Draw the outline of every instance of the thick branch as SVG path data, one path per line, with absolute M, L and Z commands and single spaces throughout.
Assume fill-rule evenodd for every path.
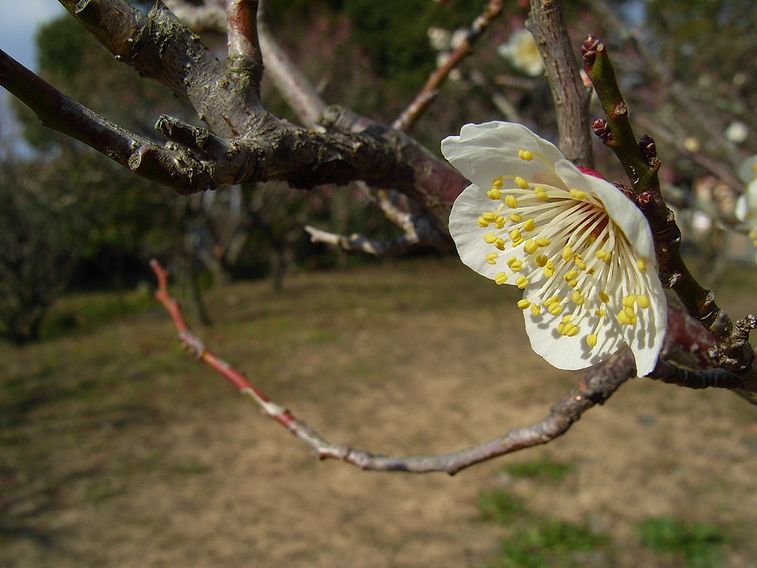
M 597 404 L 602 404 L 627 380 L 635 374 L 633 358 L 629 350 L 620 351 L 603 364 L 588 370 L 578 387 L 573 389 L 559 400 L 544 419 L 530 426 L 510 430 L 504 435 L 478 445 L 444 455 L 398 457 L 378 454 L 330 442 L 289 411 L 275 403 L 241 373 L 207 349 L 201 340 L 188 329 L 177 302 L 169 295 L 167 288 L 167 274 L 157 261 L 152 261 L 151 265 L 160 285 L 155 297 L 165 307 L 177 328 L 179 340 L 186 349 L 232 384 L 240 393 L 251 398 L 263 413 L 283 426 L 315 451 L 319 459 L 337 459 L 366 470 L 395 471 L 414 473 L 445 472 L 452 475 L 470 466 L 523 449 L 548 443 L 564 434 L 588 410 Z
M 594 161 L 589 130 L 589 108 L 590 92 L 583 85 L 563 15 L 560 0 L 531 0 L 527 26 L 533 35 L 544 63 L 547 76 L 556 110 L 559 136 L 559 146 L 564 155 L 573 162 L 593 169 Z

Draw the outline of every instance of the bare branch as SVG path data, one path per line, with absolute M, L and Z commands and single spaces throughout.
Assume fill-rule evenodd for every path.
M 594 161 L 589 132 L 589 104 L 591 91 L 585 88 L 580 77 L 579 69 L 564 19 L 560 0 L 530 0 L 530 14 L 526 25 L 533 35 L 544 63 L 547 76 L 555 106 L 559 136 L 559 147 L 568 160 L 583 166 L 593 168 Z
M 597 404 L 603 404 L 621 385 L 635 374 L 632 354 L 628 349 L 620 351 L 601 365 L 588 370 L 577 388 L 573 389 L 558 401 L 543 420 L 527 427 L 512 429 L 503 435 L 481 444 L 443 455 L 399 457 L 379 454 L 333 443 L 325 438 L 289 411 L 273 401 L 242 374 L 210 351 L 201 340 L 188 329 L 178 304 L 168 293 L 166 272 L 156 260 L 150 262 L 159 284 L 156 298 L 170 315 L 178 332 L 178 339 L 188 351 L 217 372 L 242 394 L 251 398 L 264 414 L 286 428 L 295 436 L 313 449 L 319 459 L 337 459 L 365 470 L 396 471 L 415 473 L 443 472 L 453 475 L 470 466 L 523 449 L 548 443 L 564 434 L 584 413 Z
M 239 74 L 248 78 L 250 88 L 254 90 L 259 99 L 260 93 L 260 84 L 263 73 L 263 60 L 258 39 L 257 20 L 258 0 L 226 0 L 226 10 L 228 45 L 228 53 L 227 66 L 230 72 Z
M 399 130 L 409 130 L 414 125 L 435 99 L 439 89 L 453 69 L 457 67 L 461 61 L 471 54 L 475 43 L 485 32 L 491 23 L 501 14 L 503 7 L 503 0 L 489 0 L 483 11 L 471 24 L 464 39 L 449 55 L 444 64 L 433 71 L 427 79 L 424 85 L 414 99 L 394 122 L 392 126 Z

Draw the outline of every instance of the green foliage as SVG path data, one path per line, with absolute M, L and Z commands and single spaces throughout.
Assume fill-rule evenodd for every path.
M 652 517 L 646 519 L 638 525 L 637 529 L 642 545 L 652 550 L 682 558 L 686 567 L 697 568 L 713 567 L 721 565 L 720 560 L 723 545 L 727 541 L 718 528 L 706 523 L 686 523 L 672 517 Z
M 532 479 L 540 483 L 545 482 L 561 482 L 568 474 L 572 468 L 571 464 L 544 459 L 537 459 L 528 461 L 511 463 L 505 466 L 505 471 L 514 477 Z

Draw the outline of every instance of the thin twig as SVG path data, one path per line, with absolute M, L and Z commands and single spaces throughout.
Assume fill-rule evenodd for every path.
M 489 0 L 481 14 L 474 20 L 460 44 L 450 53 L 443 65 L 434 70 L 427 79 L 424 85 L 413 100 L 393 123 L 393 128 L 405 131 L 410 130 L 436 98 L 439 89 L 449 75 L 472 51 L 474 45 L 485 32 L 493 21 L 502 13 L 504 0 Z
M 468 448 L 442 455 L 398 457 L 378 454 L 333 443 L 322 436 L 288 410 L 274 402 L 240 372 L 211 352 L 200 339 L 189 330 L 176 300 L 170 296 L 167 287 L 168 274 L 155 259 L 150 263 L 158 281 L 157 299 L 168 312 L 178 332 L 178 338 L 184 347 L 200 361 L 216 371 L 242 394 L 251 398 L 264 414 L 286 428 L 295 436 L 313 449 L 319 459 L 337 459 L 365 470 L 396 471 L 415 473 L 443 472 L 453 475 L 470 466 L 523 449 L 548 443 L 564 434 L 588 410 L 597 404 L 602 404 L 627 380 L 635 374 L 633 359 L 629 349 L 621 350 L 601 365 L 588 370 L 580 384 L 555 403 L 546 417 L 533 425 L 510 430 L 502 436 Z

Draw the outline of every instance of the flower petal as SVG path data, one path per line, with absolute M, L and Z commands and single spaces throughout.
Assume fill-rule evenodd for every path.
M 485 190 L 489 189 L 493 179 L 499 176 L 519 176 L 530 182 L 563 187 L 563 183 L 554 171 L 553 164 L 563 158 L 558 149 L 551 143 L 537 136 L 525 127 L 519 124 L 495 121 L 476 125 L 472 124 L 463 125 L 459 136 L 451 136 L 444 139 L 441 145 L 442 152 L 446 159 L 470 181 Z M 531 152 L 534 158 L 528 161 L 519 157 L 519 152 L 523 150 Z M 515 187 L 511 179 L 506 181 L 505 187 Z
M 486 261 L 486 255 L 493 252 L 491 247 L 484 242 L 482 236 L 486 231 L 477 225 L 475 221 L 484 211 L 491 208 L 491 203 L 484 190 L 473 184 L 465 189 L 458 197 L 454 203 L 450 215 L 449 229 L 462 262 L 476 272 L 492 280 L 503 269 Z

